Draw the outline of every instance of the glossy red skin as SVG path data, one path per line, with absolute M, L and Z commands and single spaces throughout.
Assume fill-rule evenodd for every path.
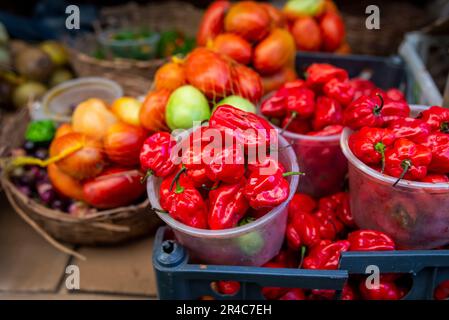
M 375 289 L 368 289 L 365 283 L 365 281 L 361 281 L 359 288 L 360 293 L 362 298 L 366 300 L 398 300 L 402 298 L 404 294 L 397 286 L 394 282 L 384 281 L 380 280 L 379 288 Z
M 273 171 L 270 173 L 285 173 L 286 171 L 282 164 L 277 160 L 271 156 L 267 155 L 264 159 L 257 159 L 254 161 L 249 161 L 247 164 L 247 174 L 251 174 L 253 172 L 258 171 L 262 168 L 268 169 Z
M 286 97 L 284 96 L 279 96 L 275 95 L 263 101 L 261 105 L 261 112 L 265 117 L 272 118 L 280 118 L 284 117 L 287 113 L 286 104 Z
M 433 106 L 428 109 L 424 111 L 420 114 L 419 118 L 429 124 L 433 131 L 440 131 L 445 133 L 449 133 L 449 109 L 444 108 L 437 106 Z
M 159 190 L 161 209 L 165 210 L 169 210 L 169 203 L 167 200 L 167 198 L 171 191 L 175 189 L 175 185 L 173 183 L 173 187 L 172 184 L 176 174 L 181 168 L 180 166 L 177 166 L 175 172 L 168 176 L 163 179 Z M 179 184 L 184 187 L 190 187 L 194 186 L 193 181 L 185 174 L 181 174 L 179 178 Z M 172 189 L 170 190 L 171 185 Z
M 262 82 L 262 78 L 253 70 L 243 65 L 237 65 L 239 64 L 233 66 L 232 72 L 233 82 L 233 88 L 234 94 L 240 95 L 240 96 L 249 100 L 254 103 L 258 103 L 262 97 L 264 90 Z
M 237 62 L 245 65 L 250 63 L 252 58 L 252 48 L 250 43 L 243 38 L 238 35 L 230 33 L 222 33 L 215 38 L 213 42 L 212 48 L 218 52 L 227 56 L 231 58 Z
M 139 171 L 126 168 L 111 168 L 106 170 L 101 174 L 99 176 L 84 183 L 83 188 L 83 198 L 91 206 L 101 209 L 110 209 L 130 205 L 144 194 L 145 190 L 145 184 L 140 183 L 143 176 Z
M 213 181 L 221 181 L 227 183 L 236 183 L 241 180 L 244 175 L 245 171 L 244 162 L 245 162 L 243 150 L 239 148 L 234 145 L 234 146 L 222 148 L 219 150 L 215 150 L 213 155 L 208 163 L 205 164 L 206 174 L 209 179 Z
M 164 177 L 172 173 L 175 167 L 173 163 L 170 159 L 171 150 L 176 145 L 176 141 L 172 140 L 170 134 L 166 132 L 158 132 L 146 139 L 141 149 L 140 156 L 140 163 L 142 170 L 146 171 L 151 170 L 155 176 Z
M 312 128 L 309 120 L 303 119 L 296 117 L 293 116 L 293 113 L 290 112 L 282 121 L 281 126 L 282 128 L 286 128 L 285 130 L 289 132 L 291 132 L 299 134 L 307 134 L 311 129 Z M 292 121 L 291 117 L 294 117 Z
M 364 95 L 371 95 L 372 92 L 376 87 L 372 81 L 360 78 L 354 78 L 350 80 L 349 81 L 349 82 L 354 89 L 354 97 L 353 99 L 355 100 Z
M 427 147 L 431 150 L 432 154 L 432 159 L 428 167 L 428 171 L 441 174 L 449 173 L 449 134 L 438 132 L 436 132 L 429 135 L 422 143 L 422 145 Z
M 342 252 L 349 250 L 350 243 L 346 240 L 342 240 L 327 244 L 319 244 L 312 247 L 308 255 L 304 260 L 303 264 L 303 268 L 308 269 L 319 269 L 334 270 L 338 268 L 339 260 Z
M 308 300 L 330 300 L 334 299 L 335 294 L 335 290 L 321 289 L 312 289 L 310 295 L 308 296 Z
M 235 227 L 244 216 L 249 208 L 249 204 L 243 193 L 243 189 L 247 179 L 242 178 L 237 184 L 228 184 L 220 186 L 216 189 L 209 192 L 210 209 L 209 210 L 208 220 L 210 229 L 215 230 L 226 229 Z
M 388 124 L 388 128 L 392 131 L 397 138 L 405 138 L 410 140 L 416 143 L 419 143 L 427 139 L 431 131 L 431 127 L 425 122 L 420 119 L 410 118 L 400 118 L 392 121 Z
M 193 184 L 196 188 L 200 188 L 204 185 L 208 186 L 212 184 L 208 177 L 207 176 L 206 172 L 206 168 L 202 167 L 204 168 L 194 169 L 188 169 L 186 172 L 187 175 L 191 180 Z
M 276 173 L 272 175 L 267 175 L 261 174 L 260 170 L 258 171 L 253 171 L 249 176 L 247 184 L 244 189 L 245 196 L 248 200 L 251 207 L 257 209 L 268 207 L 272 208 L 282 203 L 288 198 L 290 187 L 289 182 L 283 177 L 281 173 Z
M 200 47 L 193 50 L 188 56 L 185 63 L 185 72 L 189 83 L 201 91 L 210 99 L 215 100 L 232 94 L 233 87 L 232 76 L 232 70 L 230 62 L 225 59 L 224 57 L 210 49 Z
M 383 119 L 386 123 L 402 118 L 409 117 L 410 115 L 410 108 L 408 104 L 404 101 L 394 101 L 386 97 L 385 93 L 384 96 L 384 103 L 381 111 L 381 115 Z
M 273 134 L 274 129 L 268 121 L 257 115 L 240 110 L 229 105 L 222 105 L 215 110 L 209 121 L 209 126 L 212 128 L 216 128 L 225 130 L 228 128 L 233 130 L 234 136 L 240 144 L 241 143 L 246 148 L 253 148 L 265 146 L 265 148 L 276 144 L 277 136 Z M 247 130 L 252 130 L 252 134 L 248 134 Z
M 339 102 L 334 99 L 325 96 L 321 96 L 316 100 L 315 110 L 312 125 L 313 123 L 313 129 L 317 131 L 321 130 L 327 126 L 332 125 L 341 124 L 343 117 L 343 110 Z
M 374 95 L 375 96 L 362 96 L 356 100 L 351 103 L 344 111 L 343 116 L 343 124 L 349 127 L 354 130 L 357 130 L 365 126 L 370 127 L 382 127 L 384 124 L 384 119 L 381 114 L 382 107 L 383 109 L 382 101 L 379 97 Z
M 309 87 L 314 89 L 321 90 L 324 85 L 331 80 L 335 78 L 340 81 L 348 80 L 349 76 L 345 69 L 338 68 L 332 65 L 324 63 L 314 63 L 309 66 L 306 70 L 306 82 Z
M 421 182 L 436 183 L 449 183 L 449 178 L 447 175 L 443 174 L 429 174 L 420 180 Z
M 305 119 L 310 118 L 314 114 L 315 108 L 315 94 L 312 90 L 305 88 L 293 88 L 289 89 L 283 89 L 279 90 L 278 95 L 286 95 L 286 107 L 288 111 L 295 112 L 298 117 Z
M 111 126 L 108 130 L 104 140 L 104 147 L 107 155 L 110 160 L 118 165 L 125 166 L 134 166 L 139 164 L 139 158 L 143 144 L 147 136 L 146 131 L 140 127 L 138 127 L 122 123 Z
M 346 106 L 354 100 L 355 89 L 354 88 L 349 81 L 340 81 L 337 79 L 332 79 L 323 86 L 323 93 L 330 98 L 334 99 L 339 102 L 342 106 Z
M 296 193 L 293 197 L 289 204 L 289 209 L 288 207 L 289 215 L 289 219 L 291 220 L 297 212 L 303 212 L 312 213 L 317 207 L 317 201 L 310 196 L 309 195 L 300 193 Z
M 289 291 L 279 298 L 279 300 L 306 300 L 306 298 L 303 290 L 302 289 L 294 288 L 292 289 L 289 290 Z
M 336 218 L 335 214 L 328 211 L 320 210 L 319 210 L 314 213 L 315 218 L 316 216 L 320 222 L 320 229 L 319 227 L 320 234 L 320 238 L 326 240 L 335 240 L 338 233 L 337 226 L 337 224 L 342 224 Z
M 395 250 L 395 244 L 393 240 L 389 236 L 384 233 L 378 231 L 370 230 L 358 230 L 351 232 L 348 236 L 348 241 L 350 242 L 350 246 L 349 250 L 354 251 L 384 251 Z
M 223 31 L 224 27 L 224 21 L 225 15 L 230 6 L 230 1 L 214 1 L 208 8 L 204 14 L 198 30 L 197 37 L 197 46 L 205 46 L 209 40 L 213 39 Z
M 264 7 L 253 1 L 242 1 L 232 5 L 225 18 L 225 31 L 235 33 L 241 36 L 250 42 L 256 42 L 262 40 L 268 33 L 270 29 L 271 20 L 268 13 Z
M 341 300 L 355 300 L 358 298 L 354 288 L 349 284 L 345 284 L 342 291 Z
M 400 138 L 396 140 L 392 148 L 386 151 L 385 156 L 385 173 L 394 177 L 400 177 L 404 169 L 401 165 L 404 160 L 410 160 L 412 164 L 405 175 L 403 179 L 412 180 L 418 180 L 424 178 L 427 173 L 427 169 L 432 159 L 432 155 L 431 150 L 427 147 L 422 145 L 418 145 L 407 139 Z
M 321 240 L 320 235 L 320 223 L 319 219 L 310 213 L 304 212 L 297 212 L 291 221 L 292 226 L 297 233 L 300 240 L 300 244 L 309 247 L 313 246 Z
M 392 131 L 388 130 L 389 129 L 377 128 L 363 127 L 362 129 L 352 134 L 349 138 L 348 144 L 351 150 L 357 158 L 366 164 L 371 165 L 380 165 L 382 160 L 382 155 L 380 151 L 376 149 L 376 145 L 383 145 L 385 149 L 390 148 L 393 144 L 396 138 Z
M 235 295 L 240 289 L 240 283 L 237 281 L 217 281 L 217 289 L 219 293 L 226 295 Z
M 197 189 L 195 189 L 191 181 L 189 181 L 187 177 L 185 180 L 180 180 L 179 183 L 175 183 L 172 190 L 168 190 L 174 178 L 174 174 L 164 179 L 161 185 L 160 190 L 161 205 L 163 209 L 168 211 L 171 217 L 191 227 L 203 229 L 207 229 L 208 227 L 207 217 L 208 215 L 206 203 Z M 179 186 L 183 190 L 177 190 Z
M 351 228 L 355 228 L 356 226 L 350 207 L 350 201 L 348 193 L 344 192 L 341 192 L 331 196 L 340 198 L 340 202 L 336 209 L 336 215 L 337 217 L 346 227 Z
M 406 100 L 404 94 L 399 89 L 395 88 L 392 88 L 386 91 L 386 96 L 390 99 L 394 101 L 402 101 L 406 102 Z
M 345 30 L 344 23 L 341 17 L 337 13 L 333 12 L 328 12 L 323 15 L 320 22 L 320 26 L 322 39 L 322 47 L 325 51 L 332 52 L 338 49 L 343 41 L 345 34 Z

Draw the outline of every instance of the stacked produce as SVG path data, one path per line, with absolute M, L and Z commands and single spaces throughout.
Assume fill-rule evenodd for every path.
M 345 39 L 345 27 L 344 22 L 338 11 L 336 6 L 332 0 L 288 0 L 284 7 L 283 12 L 287 19 L 290 31 L 295 41 L 297 49 L 303 51 L 320 51 L 342 53 L 349 53 L 350 49 Z
M 178 165 L 173 157 L 176 143 L 168 133 L 161 132 L 154 134 L 146 140 L 140 156 L 141 167 L 149 174 L 163 178 L 159 191 L 161 208 L 175 219 L 191 227 L 216 230 L 231 228 L 247 223 L 261 217 L 275 207 L 286 201 L 290 192 L 289 183 L 285 177 L 301 173 L 295 172 L 287 172 L 277 160 L 270 155 L 270 147 L 276 143 L 277 136 L 271 134 L 274 130 L 267 121 L 254 114 L 246 112 L 228 105 L 221 105 L 213 112 L 208 125 L 197 128 L 185 139 L 181 142 L 181 160 Z M 248 154 L 253 150 L 263 150 L 265 157 L 248 160 Z M 271 167 L 271 175 L 263 172 Z M 262 131 L 264 136 L 258 136 Z
M 23 149 L 14 150 L 12 164 L 15 167 L 10 174 L 11 179 L 24 194 L 37 200 L 43 205 L 78 216 L 84 216 L 96 211 L 92 209 L 110 209 L 132 204 L 142 199 L 145 189 L 141 181 L 143 175 L 139 170 L 139 155 L 143 144 L 147 136 L 147 131 L 140 126 L 138 115 L 141 104 L 138 100 L 128 97 L 116 99 L 110 108 L 103 100 L 93 98 L 80 103 L 75 109 L 71 123 L 64 123 L 57 128 L 53 121 L 47 120 L 32 121 L 28 126 Z
M 232 4 L 228 1 L 214 1 L 207 10 L 202 20 L 197 36 L 197 46 L 206 46 L 217 52 L 222 53 L 244 65 L 249 65 L 262 75 L 265 92 L 269 92 L 280 86 L 283 82 L 295 79 L 296 75 L 294 67 L 295 59 L 295 42 L 288 30 L 284 16 L 278 9 L 267 3 L 259 3 L 252 1 L 242 1 Z
M 299 79 L 286 83 L 270 97 L 261 103 L 261 113 L 284 130 L 312 136 L 325 136 L 339 134 L 343 129 L 345 114 L 349 113 L 348 109 L 354 109 L 354 112 L 360 112 L 359 105 L 352 102 L 363 95 L 381 95 L 383 99 L 383 114 L 391 113 L 395 110 L 410 110 L 402 93 L 397 88 L 392 88 L 385 92 L 377 87 L 369 80 L 358 78 L 349 79 L 347 71 L 325 63 L 314 63 L 305 70 L 306 80 Z
M 449 110 L 438 106 L 433 106 L 422 112 L 415 118 L 410 116 L 410 109 L 407 104 L 392 108 L 382 102 L 382 95 L 374 96 L 361 96 L 345 111 L 344 122 L 347 126 L 356 131 L 349 137 L 349 145 L 354 155 L 367 165 L 380 172 L 393 177 L 398 178 L 397 182 L 402 179 L 432 183 L 449 183 L 448 175 L 449 171 Z
M 388 235 L 378 231 L 358 229 L 354 223 L 349 206 L 349 195 L 343 191 L 317 200 L 305 194 L 296 193 L 289 205 L 289 215 L 284 246 L 280 253 L 264 266 L 270 268 L 296 268 L 326 270 L 337 270 L 341 252 L 350 251 L 384 251 L 397 249 L 394 242 Z M 365 275 L 352 275 L 343 290 L 341 298 L 345 300 L 398 300 L 405 296 L 410 287 L 407 275 L 397 274 L 381 274 L 378 288 L 368 289 Z M 263 296 L 270 300 L 314 300 L 333 299 L 335 295 L 335 290 L 321 290 L 317 289 L 307 290 L 296 288 L 264 287 L 262 291 Z M 216 289 L 219 293 L 231 295 L 236 293 L 240 288 L 240 283 L 235 281 L 218 281 Z M 443 296 L 444 288 L 439 288 L 439 295 Z
M 148 93 L 143 104 L 140 114 L 140 121 L 146 129 L 154 132 L 172 130 L 180 128 L 186 129 L 192 127 L 194 121 L 203 121 L 209 119 L 212 108 L 225 103 L 231 103 L 235 106 L 245 110 L 254 112 L 255 108 L 253 104 L 259 101 L 263 93 L 262 83 L 259 75 L 251 69 L 230 59 L 226 56 L 207 48 L 196 48 L 184 59 L 174 58 L 159 69 L 155 76 L 155 90 Z
M 66 50 L 60 43 L 53 41 L 46 41 L 36 45 L 31 45 L 19 40 L 9 40 L 5 34 L 0 42 L 0 64 L 1 68 L 0 77 L 0 107 L 9 109 L 12 105 L 16 108 L 22 107 L 31 101 L 39 100 L 45 93 L 47 89 L 74 77 L 68 66 L 68 58 Z
M 162 32 L 151 31 L 147 28 L 138 28 L 132 29 L 128 28 L 124 28 L 119 30 L 107 31 L 101 35 L 99 41 L 101 45 L 94 53 L 94 56 L 99 59 L 104 59 L 110 56 L 114 58 L 118 57 L 139 60 L 160 59 L 179 54 L 184 55 L 191 51 L 194 48 L 195 42 L 194 38 L 188 37 L 181 32 L 176 30 L 170 30 Z

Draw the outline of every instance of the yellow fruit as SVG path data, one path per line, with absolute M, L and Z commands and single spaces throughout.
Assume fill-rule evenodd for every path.
M 136 126 L 140 126 L 140 122 L 139 115 L 142 104 L 140 101 L 132 97 L 121 97 L 114 101 L 111 107 L 112 112 L 122 121 L 129 124 Z

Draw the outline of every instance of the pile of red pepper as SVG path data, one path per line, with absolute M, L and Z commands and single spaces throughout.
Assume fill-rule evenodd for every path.
M 344 124 L 357 131 L 352 134 L 349 139 L 349 146 L 355 156 L 367 165 L 380 172 L 398 178 L 397 182 L 401 179 L 433 183 L 449 183 L 449 110 L 438 106 L 433 106 L 422 112 L 415 118 L 410 117 L 410 107 L 405 103 L 385 104 L 382 94 L 362 96 L 351 104 L 344 112 Z
M 215 110 L 210 119 L 209 125 L 197 128 L 181 144 L 180 164 L 175 164 L 172 154 L 176 143 L 168 133 L 160 132 L 154 134 L 145 141 L 140 157 L 141 166 L 147 173 L 163 178 L 159 191 L 161 208 L 177 220 L 191 227 L 214 230 L 232 228 L 259 218 L 286 200 L 290 192 L 287 176 L 300 173 L 287 172 L 275 157 L 271 156 L 271 148 L 277 137 L 273 128 L 266 120 L 254 114 L 237 109 L 229 105 L 222 105 Z M 258 150 L 262 148 L 265 158 L 249 160 L 246 153 L 252 148 Z M 269 175 L 265 171 L 268 167 L 272 169 Z M 225 144 L 226 140 L 233 143 Z
M 289 206 L 289 215 L 284 247 L 276 257 L 264 265 L 264 267 L 275 268 L 295 268 L 333 270 L 338 269 L 339 260 L 342 252 L 349 251 L 378 251 L 395 250 L 395 244 L 389 236 L 381 232 L 370 230 L 359 230 L 354 223 L 349 206 L 349 194 L 344 192 L 339 193 L 316 200 L 305 194 L 296 193 Z M 352 275 L 343 290 L 341 298 L 345 300 L 363 299 L 368 300 L 398 300 L 405 296 L 409 288 L 407 275 L 395 274 L 382 274 L 380 277 L 379 286 L 371 289 L 366 285 L 366 276 L 358 275 Z M 335 290 L 322 290 L 316 289 L 308 290 L 296 288 L 266 287 L 262 289 L 263 296 L 270 300 L 302 300 L 333 299 L 335 295 Z M 236 281 L 218 281 L 217 289 L 219 293 L 231 295 L 236 293 L 240 288 L 240 283 Z
M 261 113 L 274 123 L 284 129 L 295 133 L 316 136 L 326 136 L 338 134 L 343 130 L 344 115 L 353 101 L 364 95 L 380 94 L 384 97 L 385 113 L 392 113 L 397 107 L 406 104 L 404 97 L 398 89 L 392 88 L 385 92 L 374 85 L 371 81 L 359 78 L 350 79 L 346 70 L 325 63 L 316 63 L 309 66 L 305 71 L 306 80 L 299 79 L 285 84 L 269 98 L 264 101 L 261 106 Z

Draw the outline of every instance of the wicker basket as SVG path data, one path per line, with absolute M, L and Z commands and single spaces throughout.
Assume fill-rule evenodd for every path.
M 146 61 L 140 61 L 120 58 L 101 60 L 90 56 L 97 46 L 96 36 L 92 34 L 87 34 L 77 38 L 69 44 L 70 61 L 78 76 L 100 76 L 116 81 L 122 85 L 126 94 L 136 96 L 144 94 L 150 89 L 155 72 L 166 60 L 162 59 L 157 59 Z M 171 1 L 140 6 L 134 3 L 130 3 L 116 7 L 104 8 L 100 15 L 99 24 L 111 26 L 144 26 L 156 31 L 173 30 L 179 30 L 188 36 L 195 37 L 203 12 L 188 3 Z
M 65 213 L 45 207 L 21 193 L 9 179 L 6 171 L 2 173 L 1 182 L 9 202 L 15 210 L 25 221 L 54 246 L 67 253 L 83 258 L 77 253 L 62 245 L 58 241 L 74 244 L 85 245 L 112 245 L 128 241 L 154 232 L 161 222 L 157 216 L 151 209 L 147 200 L 140 204 L 108 210 L 104 210 L 83 218 L 75 217 Z M 24 108 L 14 119 L 9 121 L 2 132 L 2 147 L 7 150 L 22 145 L 24 132 L 29 119 L 29 113 Z M 7 143 L 5 136 L 9 137 Z
M 340 7 L 344 20 L 346 26 L 347 40 L 353 52 L 357 54 L 380 55 L 387 55 L 396 54 L 399 46 L 406 32 L 418 29 L 426 25 L 433 20 L 432 16 L 426 12 L 425 8 L 420 8 L 411 3 L 404 1 L 388 1 L 385 0 L 374 3 L 379 7 L 380 13 L 380 30 L 370 30 L 366 28 L 365 21 L 368 16 L 365 12 L 366 7 L 373 3 L 368 1 L 344 2 Z

